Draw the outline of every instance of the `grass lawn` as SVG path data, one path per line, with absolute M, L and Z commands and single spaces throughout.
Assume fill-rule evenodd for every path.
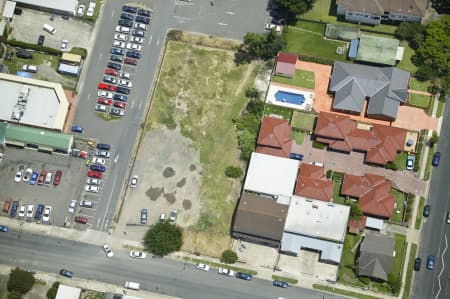
M 341 187 L 343 180 L 343 176 L 334 174 L 333 177 L 333 202 L 336 203 L 341 204 L 345 204 L 346 197 L 341 195 L 340 194 Z
M 308 130 L 312 131 L 314 128 L 315 121 L 317 117 L 317 115 L 300 111 L 294 111 L 292 116 L 291 125 L 292 127 L 300 129 Z
M 346 43 L 341 42 L 337 41 L 327 40 L 323 38 L 323 34 L 309 30 L 301 28 L 295 27 L 289 27 L 285 35 L 286 40 L 287 44 L 285 51 L 293 53 L 302 54 L 310 56 L 327 58 L 331 60 L 346 61 L 347 53 Z M 341 55 L 336 54 L 337 47 L 343 47 L 346 49 L 344 53 Z
M 425 199 L 424 197 L 420 197 L 420 199 L 416 216 L 415 229 L 421 230 L 420 229 L 422 222 L 423 210 L 425 203 Z
M 412 280 L 413 273 L 414 261 L 416 257 L 417 249 L 417 244 L 412 243 L 411 246 L 409 257 L 408 267 L 407 274 L 404 287 L 403 299 L 409 299 L 410 297 L 411 288 Z
M 14 54 L 11 61 L 4 60 L 4 62 L 8 67 L 10 74 L 14 74 L 18 71 L 21 71 L 23 65 L 37 65 L 39 70 L 39 65 L 46 63 L 50 63 L 51 67 L 55 69 L 57 68 L 59 61 L 59 56 L 54 56 L 38 52 L 34 51 L 36 52 L 32 52 L 33 58 L 31 59 L 23 59 L 18 57 Z M 12 47 L 7 49 L 11 51 Z M 35 76 L 37 75 L 33 75 L 33 77 Z
M 291 138 L 299 145 L 301 145 L 303 143 L 306 133 L 298 131 L 291 130 Z
M 409 89 L 415 90 L 428 92 L 429 88 L 433 85 L 432 84 L 430 81 L 421 81 L 413 77 L 412 77 L 409 82 Z
M 341 264 L 339 268 L 338 278 L 338 282 L 340 283 L 362 287 L 365 285 L 357 279 L 354 269 L 357 267 L 355 265 L 357 252 L 359 246 L 355 245 L 358 244 L 362 237 L 361 235 L 355 235 L 347 234 L 345 238 L 344 247 L 342 254 L 341 260 Z
M 408 156 L 406 152 L 402 152 L 397 154 L 396 159 L 394 162 L 394 163 L 397 167 L 398 170 L 404 170 L 406 169 L 406 165 L 407 157 Z
M 239 116 L 246 103 L 245 89 L 253 85 L 257 68 L 256 64 L 235 65 L 233 52 L 216 48 L 206 47 L 180 42 L 170 41 L 167 46 L 160 75 L 153 98 L 152 104 L 147 123 L 148 130 L 164 127 L 171 129 L 179 129 L 182 135 L 192 141 L 192 148 L 198 148 L 203 172 L 200 192 L 201 208 L 199 220 L 193 229 L 218 234 L 228 235 L 232 216 L 236 203 L 236 198 L 229 198 L 234 186 L 234 181 L 226 178 L 224 170 L 227 166 L 239 164 L 239 152 L 237 142 L 237 134 L 232 121 Z
M 283 281 L 288 283 L 291 284 L 297 284 L 299 280 L 291 278 L 282 276 L 274 275 L 272 275 L 272 279 L 275 280 Z
M 409 97 L 408 104 L 414 106 L 423 108 L 428 109 L 428 108 L 430 105 L 431 97 L 426 95 L 411 93 L 409 93 Z
M 310 71 L 302 70 L 297 69 L 293 78 L 291 78 L 280 76 L 275 75 L 272 77 L 272 81 L 276 82 L 290 85 L 310 89 L 315 89 L 314 73 Z
M 273 105 L 266 104 L 264 110 L 264 115 L 276 115 L 280 116 L 285 119 L 286 119 L 290 122 L 289 123 L 291 122 L 292 114 L 293 113 L 292 109 L 287 108 Z
M 404 235 L 399 234 L 395 234 L 395 246 L 394 244 L 395 251 L 395 255 L 393 259 L 391 271 L 395 275 L 401 280 L 403 265 L 405 260 L 405 256 L 407 247 L 406 236 Z M 395 294 L 393 295 L 397 295 L 399 294 Z
M 436 146 L 429 148 L 429 150 L 426 164 L 425 165 L 424 180 L 428 180 L 429 179 L 431 174 L 431 170 L 432 164 L 431 164 L 433 156 L 434 155 Z
M 417 71 L 418 68 L 412 62 L 411 57 L 416 53 L 413 49 L 409 47 L 408 43 L 404 41 L 400 42 L 400 46 L 405 47 L 405 50 L 403 58 L 397 66 L 399 68 L 408 71 L 413 74 Z
M 350 291 L 328 286 L 317 284 L 313 284 L 313 288 L 316 289 L 329 292 L 335 293 L 341 295 L 347 296 L 360 299 L 380 299 L 380 297 L 377 297 L 360 293 Z M 324 294 L 323 298 L 327 297 Z
M 392 188 L 390 193 L 395 196 L 396 200 L 396 206 L 394 210 L 394 213 L 390 220 L 393 222 L 401 223 L 402 221 L 405 206 L 404 205 L 405 200 L 406 198 L 405 193 L 402 192 L 396 189 Z
M 444 107 L 444 102 L 442 101 L 437 101 L 438 103 L 438 107 L 436 113 L 436 117 L 438 117 L 438 118 L 442 116 L 443 111 Z

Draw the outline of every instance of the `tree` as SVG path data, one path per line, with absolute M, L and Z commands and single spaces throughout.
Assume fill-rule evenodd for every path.
M 251 114 L 261 117 L 264 111 L 264 104 L 262 101 L 258 100 L 251 100 L 247 103 L 246 107 L 246 111 Z
M 144 238 L 144 243 L 146 250 L 158 256 L 164 256 L 172 252 L 177 251 L 181 248 L 182 244 L 182 232 L 180 228 L 173 224 L 167 221 L 165 221 L 153 225 L 147 232 Z
M 392 272 L 388 274 L 388 282 L 391 288 L 392 293 L 395 295 L 396 295 L 400 292 L 401 286 L 401 281 L 399 277 Z
M 8 299 L 22 299 L 23 297 L 24 296 L 20 293 L 16 291 L 11 291 L 13 292 L 9 292 L 7 298 Z
M 429 140 L 429 146 L 432 147 L 437 143 L 439 142 L 439 136 L 436 131 L 434 131 L 431 138 Z
M 32 288 L 35 281 L 35 279 L 32 273 L 21 269 L 16 267 L 15 269 L 12 269 L 7 284 L 7 288 L 9 292 L 11 292 L 15 291 L 22 294 L 26 294 Z
M 275 30 L 273 30 L 267 34 L 249 32 L 243 37 L 243 42 L 237 51 L 235 55 L 235 62 L 239 64 L 242 63 L 257 59 L 269 60 L 276 56 L 279 51 L 284 47 L 286 43 L 283 36 L 276 33 Z
M 228 166 L 225 170 L 225 175 L 230 178 L 235 178 L 239 177 L 243 175 L 243 172 L 241 168 L 239 167 L 232 166 Z
M 60 283 L 61 282 L 55 281 L 52 286 L 47 292 L 47 298 L 50 299 L 55 299 L 56 297 L 57 291 L 59 287 Z
M 223 251 L 221 259 L 221 262 L 228 263 L 226 264 L 231 264 L 235 263 L 238 259 L 237 253 L 234 251 L 228 249 L 228 250 Z
M 426 27 L 420 23 L 416 23 L 402 22 L 397 28 L 395 32 L 395 36 L 401 40 L 405 40 L 409 42 L 410 47 L 414 49 L 417 49 L 422 42 L 424 38 L 426 30 Z
M 315 0 L 274 0 L 274 3 L 279 6 L 286 18 L 286 22 L 290 24 L 294 23 L 297 15 L 303 14 L 312 8 Z
M 246 97 L 251 98 L 259 98 L 260 95 L 258 90 L 254 87 L 250 87 L 246 89 L 245 93 Z
M 255 150 L 256 137 L 256 133 L 253 133 L 246 129 L 244 129 L 238 137 L 238 141 L 240 150 L 241 150 L 241 154 L 240 156 L 242 160 L 249 160 L 252 152 Z

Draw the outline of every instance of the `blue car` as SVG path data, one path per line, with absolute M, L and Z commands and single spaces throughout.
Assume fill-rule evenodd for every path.
M 73 132 L 82 133 L 84 132 L 84 129 L 80 126 L 76 125 L 72 125 L 71 127 L 71 131 Z
M 70 278 L 72 278 L 74 274 L 72 273 L 74 272 L 65 269 L 61 269 L 60 271 L 60 275 Z
M 282 288 L 286 288 L 288 287 L 288 283 L 284 281 L 274 280 L 273 282 L 273 286 L 281 287 Z
M 151 11 L 143 9 L 139 9 L 138 14 L 139 16 L 150 17 L 151 17 L 152 13 Z
M 129 20 L 121 19 L 120 21 L 119 19 L 118 25 L 130 28 L 133 26 L 133 22 Z
M 432 163 L 433 166 L 437 167 L 439 164 L 440 160 L 440 156 L 441 156 L 440 152 L 435 152 L 433 156 Z
M 426 265 L 427 269 L 429 269 L 430 270 L 434 268 L 435 258 L 433 255 L 429 255 L 427 261 L 427 267 Z
M 139 52 L 135 51 L 127 51 L 126 56 L 129 57 L 139 59 L 141 58 L 141 54 Z
M 35 171 L 33 171 L 33 172 L 30 179 L 29 184 L 31 185 L 35 185 L 37 180 L 39 176 L 39 172 Z
M 105 172 L 106 170 L 106 168 L 105 167 L 101 165 L 97 165 L 93 164 L 94 165 L 90 165 L 90 170 L 93 171 Z
M 242 279 L 245 280 L 250 281 L 252 280 L 252 276 L 253 275 L 242 272 L 237 272 L 236 274 L 236 278 Z
M 146 224 L 147 222 L 147 211 L 148 213 L 147 209 L 142 209 L 141 212 L 140 219 L 140 223 L 142 224 Z
M 35 216 L 36 217 L 34 217 L 36 221 L 39 221 L 41 218 L 42 214 L 44 210 L 44 206 L 43 204 L 39 204 L 36 211 Z
M 290 153 L 290 159 L 294 159 L 302 161 L 304 159 L 304 155 L 296 153 Z
M 113 98 L 116 102 L 117 101 L 127 102 L 127 96 L 118 94 L 114 94 Z
M 0 225 L 0 231 L 3 232 L 8 232 L 9 230 L 7 226 Z
M 125 50 L 124 49 L 116 48 L 112 47 L 114 48 L 111 48 L 111 54 L 122 55 L 126 54 L 125 53 Z
M 142 16 L 137 16 L 136 18 L 136 22 L 141 23 L 147 24 L 147 26 L 150 22 L 150 19 L 146 17 Z
M 134 16 L 128 13 L 121 13 L 120 18 L 121 19 L 132 21 L 134 20 Z
M 138 10 L 138 8 L 131 6 L 124 5 L 122 8 L 122 11 L 130 13 L 136 14 Z
M 18 201 L 14 201 L 12 204 L 10 212 L 10 217 L 16 217 L 17 211 L 19 204 L 19 202 Z

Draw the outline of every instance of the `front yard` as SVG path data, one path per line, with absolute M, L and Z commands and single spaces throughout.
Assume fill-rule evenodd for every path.
M 396 201 L 395 204 L 394 213 L 390 220 L 397 223 L 402 223 L 404 211 L 405 211 L 405 205 L 406 195 L 402 191 L 392 188 L 390 193 L 395 196 Z
M 418 107 L 426 109 L 428 109 L 430 105 L 431 98 L 430 96 L 421 94 L 413 93 L 410 92 L 409 94 L 409 98 L 408 103 L 409 105 Z

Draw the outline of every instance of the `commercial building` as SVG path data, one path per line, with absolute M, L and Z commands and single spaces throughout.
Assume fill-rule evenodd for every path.
M 78 0 L 56 0 L 58 1 L 52 0 L 16 0 L 19 6 L 26 7 L 34 9 L 39 10 L 55 13 L 74 16 L 76 15 L 76 11 L 78 4 Z

